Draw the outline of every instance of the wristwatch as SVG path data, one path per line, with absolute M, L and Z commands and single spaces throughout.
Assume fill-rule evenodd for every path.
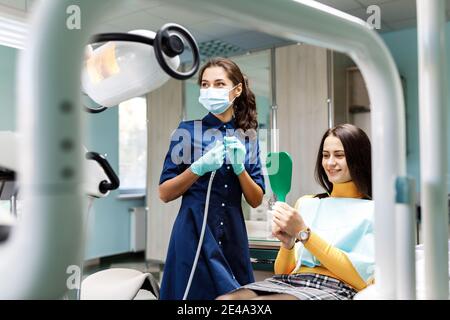
M 308 227 L 299 231 L 296 237 L 297 240 L 302 242 L 303 244 L 307 242 L 310 236 L 311 232 L 310 228 Z

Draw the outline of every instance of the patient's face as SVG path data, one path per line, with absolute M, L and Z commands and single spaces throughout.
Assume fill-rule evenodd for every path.
M 329 181 L 333 183 L 343 183 L 352 180 L 347 164 L 345 155 L 344 148 L 339 138 L 333 136 L 329 136 L 325 139 L 324 143 L 322 155 L 322 165 L 327 175 Z

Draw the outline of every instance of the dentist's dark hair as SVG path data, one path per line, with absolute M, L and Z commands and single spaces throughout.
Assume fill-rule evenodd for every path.
M 335 136 L 340 140 L 343 146 L 346 160 L 352 180 L 355 184 L 359 192 L 363 194 L 367 198 L 372 199 L 371 160 L 371 144 L 369 138 L 363 130 L 351 124 L 342 124 L 326 131 L 322 138 L 317 156 L 315 172 L 316 181 L 330 194 L 332 191 L 333 185 L 328 179 L 325 170 L 322 165 L 323 149 L 325 139 L 330 136 Z
M 257 130 L 258 126 L 256 104 L 255 94 L 249 89 L 248 79 L 241 71 L 237 64 L 229 59 L 221 57 L 217 57 L 211 59 L 202 66 L 199 72 L 198 84 L 201 85 L 203 74 L 206 69 L 213 67 L 222 67 L 225 71 L 228 77 L 233 83 L 234 86 L 242 83 L 242 92 L 240 96 L 236 98 L 233 104 L 236 126 L 245 131 L 251 129 Z

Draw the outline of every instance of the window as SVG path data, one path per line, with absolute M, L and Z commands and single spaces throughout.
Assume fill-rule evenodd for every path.
M 146 97 L 138 97 L 125 101 L 119 105 L 119 172 L 121 184 L 120 189 L 120 193 L 125 194 L 145 194 L 147 170 L 147 138 Z

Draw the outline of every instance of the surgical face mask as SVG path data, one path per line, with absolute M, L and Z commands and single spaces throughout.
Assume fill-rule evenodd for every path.
M 229 92 L 236 87 L 235 85 L 232 89 L 222 88 L 216 88 L 200 89 L 199 102 L 210 112 L 214 114 L 220 114 L 224 112 L 231 106 L 233 102 L 236 97 L 231 101 L 229 101 Z

